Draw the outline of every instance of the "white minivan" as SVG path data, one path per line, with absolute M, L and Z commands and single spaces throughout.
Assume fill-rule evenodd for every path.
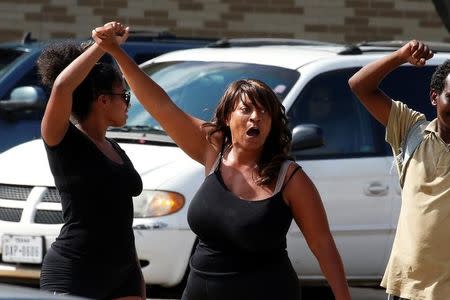
M 384 128 L 373 119 L 348 88 L 347 80 L 362 66 L 396 49 L 401 43 L 364 44 L 349 46 L 300 40 L 277 40 L 244 39 L 222 41 L 211 47 L 172 52 L 154 59 L 141 65 L 142 69 L 163 87 L 180 108 L 197 117 L 209 120 L 221 96 L 229 83 L 240 78 L 254 78 L 264 81 L 276 92 L 286 109 L 293 135 L 292 155 L 314 181 L 323 199 L 332 232 L 342 257 L 349 280 L 377 284 L 383 273 L 394 236 L 400 204 L 400 189 L 390 149 L 384 139 Z M 171 287 L 181 284 L 188 268 L 188 261 L 196 244 L 196 237 L 189 228 L 186 216 L 189 203 L 204 177 L 203 168 L 181 151 L 165 133 L 157 122 L 133 98 L 127 125 L 122 128 L 111 128 L 107 134 L 119 142 L 142 177 L 144 189 L 141 195 L 134 198 L 134 230 L 138 254 L 147 284 Z M 0 155 L 0 277 L 31 279 L 38 279 L 40 267 L 43 257 L 60 230 L 63 220 L 60 202 L 48 164 L 42 140 L 35 140 L 15 147 Z M 436 66 L 450 57 L 445 51 L 446 45 L 438 45 L 440 49 L 425 67 L 401 66 L 383 81 L 382 88 L 389 95 L 434 118 L 434 110 L 428 100 L 430 78 Z M 287 237 L 289 256 L 301 280 L 323 280 L 319 266 L 309 250 L 298 227 L 293 223 Z

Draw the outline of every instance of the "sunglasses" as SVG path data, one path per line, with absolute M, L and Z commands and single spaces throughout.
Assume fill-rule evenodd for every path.
M 129 106 L 131 97 L 131 95 L 129 91 L 126 91 L 122 93 L 104 93 L 102 94 L 108 95 L 112 95 L 121 96 L 122 100 L 124 101 L 127 106 Z

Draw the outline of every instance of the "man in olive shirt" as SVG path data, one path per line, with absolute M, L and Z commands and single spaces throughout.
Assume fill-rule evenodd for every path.
M 426 127 L 423 140 L 413 153 L 409 163 L 403 165 L 397 160 L 397 166 L 403 187 L 402 194 L 402 205 L 395 237 L 390 258 L 381 285 L 385 287 L 390 299 L 421 299 L 444 300 L 450 299 L 450 138 L 450 60 L 438 67 L 431 80 L 430 101 L 437 110 L 437 117 Z M 410 41 L 400 49 L 364 67 L 349 80 L 350 87 L 374 117 L 386 127 L 386 140 L 391 145 L 395 157 L 399 156 L 401 147 L 411 127 L 418 121 L 426 117 L 422 114 L 407 107 L 404 103 L 394 101 L 382 92 L 378 87 L 383 78 L 400 65 L 408 62 L 417 66 L 422 66 L 434 55 L 425 44 L 417 41 Z

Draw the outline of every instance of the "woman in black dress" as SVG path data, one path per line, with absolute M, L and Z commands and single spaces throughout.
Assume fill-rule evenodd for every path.
M 219 103 L 212 121 L 206 122 L 190 116 L 177 107 L 161 87 L 151 80 L 127 55 L 107 33 L 113 29 L 102 27 L 95 30 L 93 37 L 100 47 L 112 55 L 118 63 L 129 85 L 146 110 L 157 120 L 172 139 L 192 158 L 205 166 L 206 179 L 191 202 L 188 213 L 189 224 L 198 237 L 199 242 L 190 262 L 191 270 L 182 300 L 206 300 L 239 299 L 271 300 L 275 299 L 298 300 L 301 295 L 297 276 L 287 255 L 286 246 L 286 234 L 293 218 L 296 222 L 317 258 L 337 300 L 350 300 L 349 292 L 342 263 L 331 234 L 320 197 L 313 183 L 295 162 L 291 161 L 288 155 L 291 137 L 283 107 L 272 90 L 262 82 L 255 80 L 239 80 L 230 85 Z
M 126 121 L 130 98 L 120 73 L 110 64 L 97 63 L 104 53 L 95 43 L 86 48 L 72 43 L 54 44 L 44 51 L 37 62 L 43 83 L 52 88 L 51 93 L 42 122 L 41 129 L 51 170 L 61 197 L 64 220 L 64 224 L 59 235 L 45 256 L 41 272 L 40 285 L 42 289 L 59 294 L 69 294 L 98 299 L 146 299 L 143 277 L 137 258 L 132 227 L 133 215 L 132 196 L 140 193 L 142 189 L 142 181 L 126 154 L 116 142 L 105 137 L 108 126 L 123 126 Z M 122 37 L 115 35 L 116 43 L 125 41 Z M 117 34 L 124 33 L 117 29 Z

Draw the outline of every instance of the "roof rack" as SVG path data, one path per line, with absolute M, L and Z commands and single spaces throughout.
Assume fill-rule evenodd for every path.
M 348 45 L 338 54 L 361 54 L 364 52 L 374 52 L 390 50 L 394 50 L 400 48 L 404 45 L 410 41 L 396 40 L 390 41 L 364 41 L 356 44 Z M 441 52 L 450 52 L 450 43 L 429 41 L 424 41 L 428 46 L 434 53 Z
M 224 38 L 210 44 L 206 47 L 215 48 L 243 47 L 261 46 L 280 45 L 288 45 L 292 46 L 299 45 L 310 45 L 314 46 L 335 45 L 339 45 L 335 43 L 317 41 L 313 40 L 296 39 L 280 38 L 234 38 L 230 39 Z
M 362 54 L 363 52 L 360 47 L 359 47 L 356 45 L 345 45 L 343 50 L 339 51 L 338 54 L 343 55 L 353 55 Z

